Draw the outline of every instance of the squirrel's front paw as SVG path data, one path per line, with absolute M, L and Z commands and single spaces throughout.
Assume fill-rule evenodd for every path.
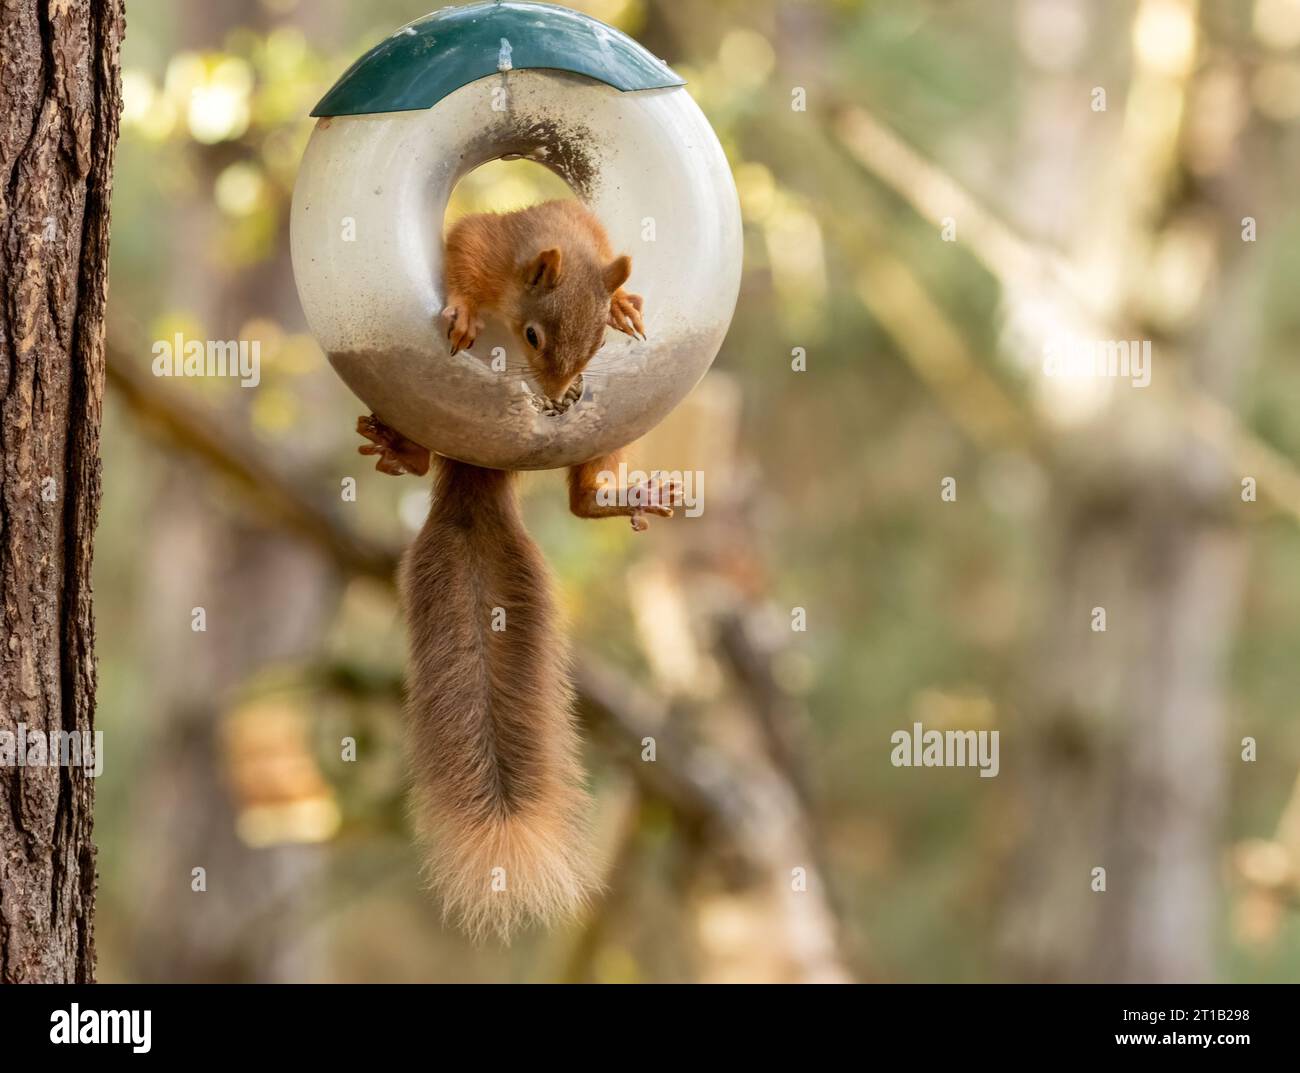
M 642 316 L 643 302 L 642 296 L 624 291 L 620 289 L 611 296 L 610 310 L 607 322 L 610 326 L 633 337 L 646 338 Z
M 376 470 L 391 475 L 401 475 L 408 472 L 423 476 L 429 469 L 430 455 L 428 450 L 385 425 L 373 415 L 358 417 L 357 432 L 372 442 L 358 447 L 359 454 L 368 455 L 378 455 Z
M 455 354 L 462 350 L 468 350 L 473 346 L 478 333 L 483 327 L 483 322 L 477 317 L 476 312 L 467 302 L 453 298 L 442 312 L 441 318 L 446 328 L 446 335 L 451 347 L 451 354 Z

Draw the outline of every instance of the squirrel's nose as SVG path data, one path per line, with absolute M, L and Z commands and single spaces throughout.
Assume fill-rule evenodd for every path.
M 550 385 L 543 385 L 549 404 L 557 410 L 562 412 L 581 398 L 583 387 L 582 378 L 580 374 L 562 382 L 554 387 Z
M 563 377 L 545 380 L 541 385 L 548 398 L 557 403 L 563 400 L 576 380 L 576 377 Z

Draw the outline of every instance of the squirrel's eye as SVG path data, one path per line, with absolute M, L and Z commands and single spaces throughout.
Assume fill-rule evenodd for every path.
M 525 336 L 529 345 L 536 349 L 539 345 L 539 338 L 536 330 L 533 326 L 528 326 L 525 332 Z

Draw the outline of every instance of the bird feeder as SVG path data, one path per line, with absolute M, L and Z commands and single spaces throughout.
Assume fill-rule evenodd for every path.
M 308 323 L 341 378 L 384 423 L 439 454 L 490 468 L 538 469 L 568 466 L 608 453 L 638 438 L 664 418 L 703 376 L 718 352 L 734 311 L 741 269 L 741 223 L 734 181 L 715 133 L 674 72 L 625 34 L 580 13 L 546 4 L 502 2 L 444 9 L 405 26 L 360 58 L 327 93 L 312 113 L 318 119 L 301 164 L 292 202 L 291 245 L 295 278 Z M 611 331 L 583 375 L 580 399 L 562 413 L 544 412 L 512 335 L 489 316 L 472 349 L 452 355 L 439 319 L 445 297 L 442 268 L 444 213 L 456 182 L 483 163 L 502 158 L 535 160 L 557 174 L 604 223 L 616 252 L 631 254 L 634 272 L 627 288 L 644 296 L 645 341 Z

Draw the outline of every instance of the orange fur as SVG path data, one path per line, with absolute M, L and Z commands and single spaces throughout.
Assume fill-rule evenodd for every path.
M 524 529 L 513 486 L 514 475 L 438 458 L 433 509 L 403 562 L 401 588 L 411 633 L 407 718 L 417 829 L 430 845 L 428 872 L 448 911 L 476 938 L 492 930 L 503 938 L 528 919 L 550 920 L 575 914 L 598 884 L 586 837 L 587 805 L 567 673 L 568 650 L 557 622 L 549 569 Z M 493 630 L 494 615 L 504 614 L 503 629 Z
M 438 457 L 431 514 L 403 560 L 400 585 L 409 631 L 410 661 L 406 707 L 415 822 L 428 847 L 426 870 L 448 913 L 476 938 L 494 932 L 504 938 L 530 919 L 548 921 L 578 914 L 599 885 L 587 838 L 588 806 L 571 707 L 567 644 L 558 623 L 549 570 L 522 524 L 512 474 Z M 448 306 L 443 314 L 453 349 L 471 346 L 483 312 L 497 315 L 514 329 L 544 390 L 559 397 L 603 343 L 605 326 L 643 335 L 641 298 L 622 289 L 632 269 L 629 256 L 614 257 L 600 222 L 577 201 L 559 201 L 508 214 L 465 217 L 447 235 L 445 265 Z M 618 470 L 617 454 L 570 469 L 570 507 L 580 517 L 628 516 L 642 530 L 645 514 L 672 515 L 661 497 L 646 505 L 600 502 L 600 473 Z M 371 442 L 361 448 L 384 473 L 427 472 L 430 452 L 371 416 L 358 420 L 358 431 Z M 538 332 L 539 346 L 528 344 L 529 327 Z
M 485 314 L 495 314 L 510 326 L 543 391 L 558 399 L 603 343 L 606 324 L 629 334 L 644 334 L 641 297 L 622 290 L 632 268 L 628 255 L 614 256 L 606 233 L 597 218 L 578 201 L 569 199 L 547 202 L 507 214 L 477 214 L 461 218 L 447 234 L 444 269 L 447 295 L 443 317 L 453 351 L 472 347 Z M 528 340 L 528 328 L 534 328 L 538 345 Z

